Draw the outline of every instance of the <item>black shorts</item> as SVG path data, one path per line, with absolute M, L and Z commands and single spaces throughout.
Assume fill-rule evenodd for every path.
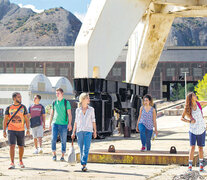
M 24 146 L 25 131 L 16 131 L 8 130 L 8 139 L 9 145 L 16 145 L 16 141 L 17 143 L 17 145 L 20 146 Z

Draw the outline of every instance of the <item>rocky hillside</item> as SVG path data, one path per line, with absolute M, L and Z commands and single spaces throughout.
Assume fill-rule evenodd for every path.
M 50 9 L 38 14 L 34 12 L 30 9 L 25 8 L 21 8 L 17 5 L 10 3 L 9 0 L 0 0 L 0 46 L 69 46 L 74 45 L 77 36 L 82 23 L 73 15 L 73 14 L 62 8 L 58 8 Z
M 207 18 L 176 18 L 173 24 L 169 35 L 166 44 L 168 46 L 207 46 Z
M 69 46 L 74 45 L 77 36 L 81 26 L 81 23 L 73 14 L 62 8 L 57 8 L 46 10 L 42 13 L 37 14 L 30 9 L 24 8 L 20 8 L 18 5 L 10 3 L 9 0 L 0 0 L 0 46 Z M 166 43 L 166 46 L 207 46 L 207 18 L 176 18 L 174 22 Z

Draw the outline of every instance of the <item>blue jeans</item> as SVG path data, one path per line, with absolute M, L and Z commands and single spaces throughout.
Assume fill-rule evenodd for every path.
M 62 153 L 65 153 L 66 151 L 67 134 L 67 125 L 59 125 L 54 123 L 52 126 L 52 151 L 55 152 L 56 150 L 56 146 L 57 138 L 58 134 L 60 134 L 61 146 Z
M 142 142 L 142 146 L 145 147 L 147 146 L 147 149 L 148 151 L 151 150 L 151 139 L 153 131 L 154 130 L 149 130 L 141 123 L 139 123 L 139 124 L 138 128 L 139 127 L 141 142 Z
M 81 165 L 86 165 L 87 163 L 89 151 L 92 137 L 92 132 L 81 131 L 77 133 L 78 144 L 80 149 L 80 155 Z

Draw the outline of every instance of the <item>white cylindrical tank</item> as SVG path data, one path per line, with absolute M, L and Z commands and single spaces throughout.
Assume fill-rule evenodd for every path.
M 50 81 L 52 85 L 53 89 L 54 92 L 57 88 L 62 88 L 64 91 L 64 93 L 71 94 L 73 93 L 73 88 L 69 80 L 65 77 L 48 77 L 48 78 Z

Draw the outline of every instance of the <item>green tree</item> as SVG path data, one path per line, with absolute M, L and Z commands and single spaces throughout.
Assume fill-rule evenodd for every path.
M 170 98 L 170 100 L 173 100 L 171 101 L 176 100 L 185 99 L 185 86 L 181 86 L 183 85 L 179 83 L 176 84 L 175 83 L 172 89 L 172 94 Z M 188 83 L 187 86 L 187 92 L 193 92 L 195 87 L 196 86 L 192 83 Z
M 205 74 L 202 80 L 199 80 L 197 86 L 195 87 L 195 91 L 197 96 L 200 101 L 202 100 L 206 100 L 207 98 L 207 74 Z

